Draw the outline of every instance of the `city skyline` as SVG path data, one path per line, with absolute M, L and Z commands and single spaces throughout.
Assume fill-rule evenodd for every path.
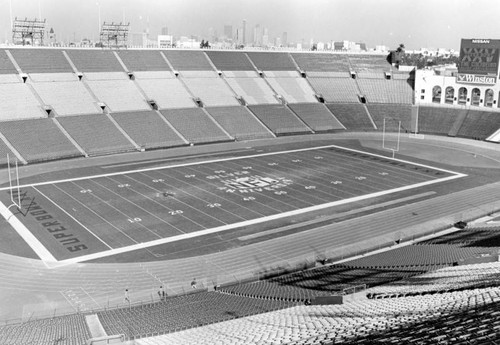
M 495 15 L 500 9 L 500 3 L 486 0 L 421 0 L 414 2 L 403 0 L 313 0 L 309 1 L 297 0 L 248 1 L 240 0 L 172 0 L 167 3 L 160 0 L 145 1 L 141 0 L 0 0 L 0 32 L 3 36 L 2 41 L 11 40 L 10 9 L 12 4 L 12 17 L 47 19 L 47 29 L 53 28 L 59 40 L 67 41 L 80 40 L 84 38 L 97 39 L 99 25 L 103 22 L 130 22 L 131 32 L 147 31 L 153 36 L 161 33 L 162 27 L 168 27 L 169 33 L 178 37 L 194 35 L 203 39 L 208 39 L 210 27 L 214 32 L 223 33 L 225 25 L 231 25 L 234 32 L 246 20 L 245 37 L 250 39 L 257 24 L 262 29 L 267 28 L 270 41 L 286 32 L 288 42 L 326 42 L 346 40 L 365 43 L 370 47 L 383 44 L 393 49 L 403 42 L 409 50 L 427 47 L 458 49 L 461 38 L 496 38 L 498 33 Z

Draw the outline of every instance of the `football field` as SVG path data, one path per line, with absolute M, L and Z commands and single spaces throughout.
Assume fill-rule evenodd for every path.
M 319 147 L 284 151 L 149 168 L 20 186 L 21 211 L 12 205 L 9 209 L 11 192 L 9 188 L 4 188 L 0 196 L 2 214 L 42 260 L 61 264 L 79 262 L 230 230 L 380 196 L 459 178 L 465 175 L 451 171 L 333 145 Z

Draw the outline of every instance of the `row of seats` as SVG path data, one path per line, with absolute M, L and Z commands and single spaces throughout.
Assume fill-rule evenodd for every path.
M 205 51 L 161 50 L 124 50 L 115 52 L 108 50 L 86 49 L 30 49 L 8 48 L 23 73 L 45 73 L 72 72 L 73 68 L 68 61 L 67 56 L 77 70 L 81 72 L 145 71 L 152 70 L 164 71 L 173 69 L 177 71 L 190 71 L 211 70 L 230 71 L 256 70 L 261 71 L 288 70 L 315 71 L 355 71 L 361 73 L 365 71 L 382 72 L 390 71 L 392 67 L 386 60 L 385 55 L 362 54 L 353 55 L 322 53 L 300 53 L 262 52 L 209 51 Z M 3 65 L 8 66 L 7 70 L 12 70 L 12 64 L 9 59 L 3 57 Z M 123 67 L 117 57 L 123 62 Z

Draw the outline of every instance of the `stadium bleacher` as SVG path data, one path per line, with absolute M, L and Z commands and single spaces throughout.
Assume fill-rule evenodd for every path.
M 480 140 L 483 140 L 487 138 L 491 135 L 495 133 L 498 128 L 500 128 L 500 113 L 496 112 L 492 112 L 475 110 L 469 109 L 463 123 L 458 131 L 457 136 L 462 137 Z
M 204 52 L 200 51 L 169 50 L 162 51 L 162 52 L 170 63 L 175 71 L 213 71 L 212 67 Z
M 401 80 L 369 79 L 363 79 L 359 78 L 357 81 L 362 95 L 364 95 L 369 103 L 384 103 L 407 104 L 413 104 L 413 90 L 411 85 L 406 80 Z
M 218 71 L 250 71 L 255 70 L 252 64 L 244 52 L 237 52 L 211 51 L 207 51 L 206 53 Z
M 233 137 L 237 140 L 245 140 L 265 138 L 272 138 L 273 134 L 261 123 L 254 116 L 246 107 L 240 106 L 234 106 L 230 107 L 210 107 L 206 108 L 209 114 Z
M 278 104 L 278 101 L 273 91 L 266 82 L 263 78 L 256 77 L 254 78 L 226 78 L 226 80 L 229 85 L 236 94 L 243 97 L 247 104 L 255 105 L 258 104 Z
M 87 80 L 85 81 L 98 100 L 106 105 L 110 110 L 114 112 L 136 110 L 150 110 L 151 108 L 142 95 L 132 80 L 123 79 L 125 80 Z
M 289 103 L 305 103 L 309 102 L 312 103 L 317 101 L 314 95 L 315 91 L 310 86 L 306 79 L 298 77 L 288 77 L 282 78 L 278 77 L 272 78 L 266 78 L 271 87 Z
M 359 103 L 359 91 L 355 80 L 349 77 L 343 78 L 335 78 L 325 77 L 319 78 L 313 77 L 308 79 L 313 88 L 317 94 L 321 94 L 326 102 L 332 102 L 345 103 L 349 102 L 354 103 Z
M 71 61 L 79 72 L 124 72 L 124 69 L 114 54 L 114 52 L 110 50 L 99 50 L 71 49 L 65 50 Z
M 9 49 L 10 52 L 23 73 L 72 73 L 73 69 L 64 55 L 62 50 L 56 49 L 46 49 L 41 48 L 37 49 Z
M 84 115 L 76 115 L 72 116 L 58 117 L 57 120 L 69 134 L 83 149 L 88 155 L 96 155 L 113 153 L 131 151 L 137 149 L 123 135 L 105 114 L 88 114 Z
M 369 112 L 378 129 L 382 131 L 384 124 L 384 119 L 386 119 L 386 131 L 398 131 L 398 122 L 401 121 L 401 132 L 410 132 L 411 126 L 411 105 L 399 104 L 381 104 L 368 103 L 367 106 Z
M 351 70 L 350 66 L 349 61 L 346 55 L 342 54 L 338 54 L 316 53 L 312 54 L 304 53 L 291 53 L 292 58 L 293 58 L 299 67 L 300 70 L 305 72 L 314 71 L 324 72 L 331 71 L 344 72 L 348 72 Z
M 199 97 L 205 106 L 224 106 L 239 105 L 236 96 L 233 92 L 222 79 L 218 77 L 208 78 L 200 78 L 195 77 L 191 78 L 183 78 L 183 82 L 195 97 Z
M 383 72 L 389 72 L 392 68 L 391 64 L 387 60 L 387 54 L 379 55 L 353 54 L 349 54 L 348 57 L 350 64 L 355 72 L 360 72 L 365 71 L 376 72 L 383 76 Z
M 0 75 L 7 74 L 17 74 L 18 72 L 17 70 L 4 49 L 0 49 Z
M 347 130 L 362 131 L 369 131 L 375 129 L 363 105 L 358 103 L 331 103 L 326 105 L 327 107 L 342 124 Z
M 187 108 L 182 109 L 170 109 L 160 110 L 160 112 L 184 137 L 186 139 L 191 143 L 197 144 L 232 140 L 232 138 L 227 135 L 219 125 L 212 120 L 201 108 Z
M 164 79 L 164 78 L 143 78 L 139 79 L 135 79 L 140 88 L 144 91 L 148 98 L 148 100 L 154 100 L 157 105 L 161 108 L 181 108 L 196 107 L 196 105 L 192 98 L 193 98 L 183 85 L 180 80 L 173 78 Z
M 0 84 L 0 99 L 2 100 L 0 103 L 0 121 L 6 120 L 17 119 L 38 118 L 47 117 L 47 113 L 43 110 L 42 105 L 36 97 L 31 88 L 30 85 L 22 83 L 6 83 L 4 84 Z
M 45 118 L 43 119 L 31 119 L 12 121 L 6 121 L 0 122 L 0 131 L 27 162 L 37 162 L 58 159 L 82 156 L 82 154 L 60 130 L 51 118 Z
M 247 52 L 247 55 L 259 71 L 296 71 L 297 68 L 290 56 L 289 53 L 275 52 Z
M 119 57 L 127 68 L 128 72 L 147 71 L 169 71 L 171 70 L 169 66 L 159 51 L 151 50 L 132 50 L 128 49 L 126 50 L 118 50 L 117 53 Z
M 345 130 L 345 128 L 333 115 L 324 104 L 318 103 L 298 103 L 294 104 L 288 104 L 289 108 L 298 116 L 312 129 L 316 132 L 336 130 Z
M 248 107 L 271 131 L 277 135 L 305 133 L 312 133 L 311 129 L 306 126 L 298 117 L 285 106 L 281 105 L 252 105 Z
M 141 147 L 146 149 L 159 148 L 165 148 L 186 145 L 187 143 L 181 138 L 177 134 L 162 118 L 159 114 L 154 111 L 140 111 L 136 112 L 132 112 L 112 113 L 111 116 L 127 133 L 132 139 L 136 143 Z
M 438 107 L 434 106 L 430 106 L 420 105 L 418 109 L 418 131 L 422 133 L 427 133 L 436 134 L 447 135 L 455 122 L 458 116 L 458 108 L 449 107 L 441 106 Z

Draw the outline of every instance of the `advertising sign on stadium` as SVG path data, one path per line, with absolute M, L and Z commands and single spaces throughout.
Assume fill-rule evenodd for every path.
M 456 82 L 459 83 L 475 84 L 488 85 L 492 85 L 496 84 L 497 78 L 496 76 L 489 76 L 470 74 L 464 74 L 458 73 L 456 78 Z
M 458 71 L 459 74 L 468 75 L 498 76 L 498 72 L 500 45 L 500 40 L 486 39 L 462 39 L 460 53 Z

